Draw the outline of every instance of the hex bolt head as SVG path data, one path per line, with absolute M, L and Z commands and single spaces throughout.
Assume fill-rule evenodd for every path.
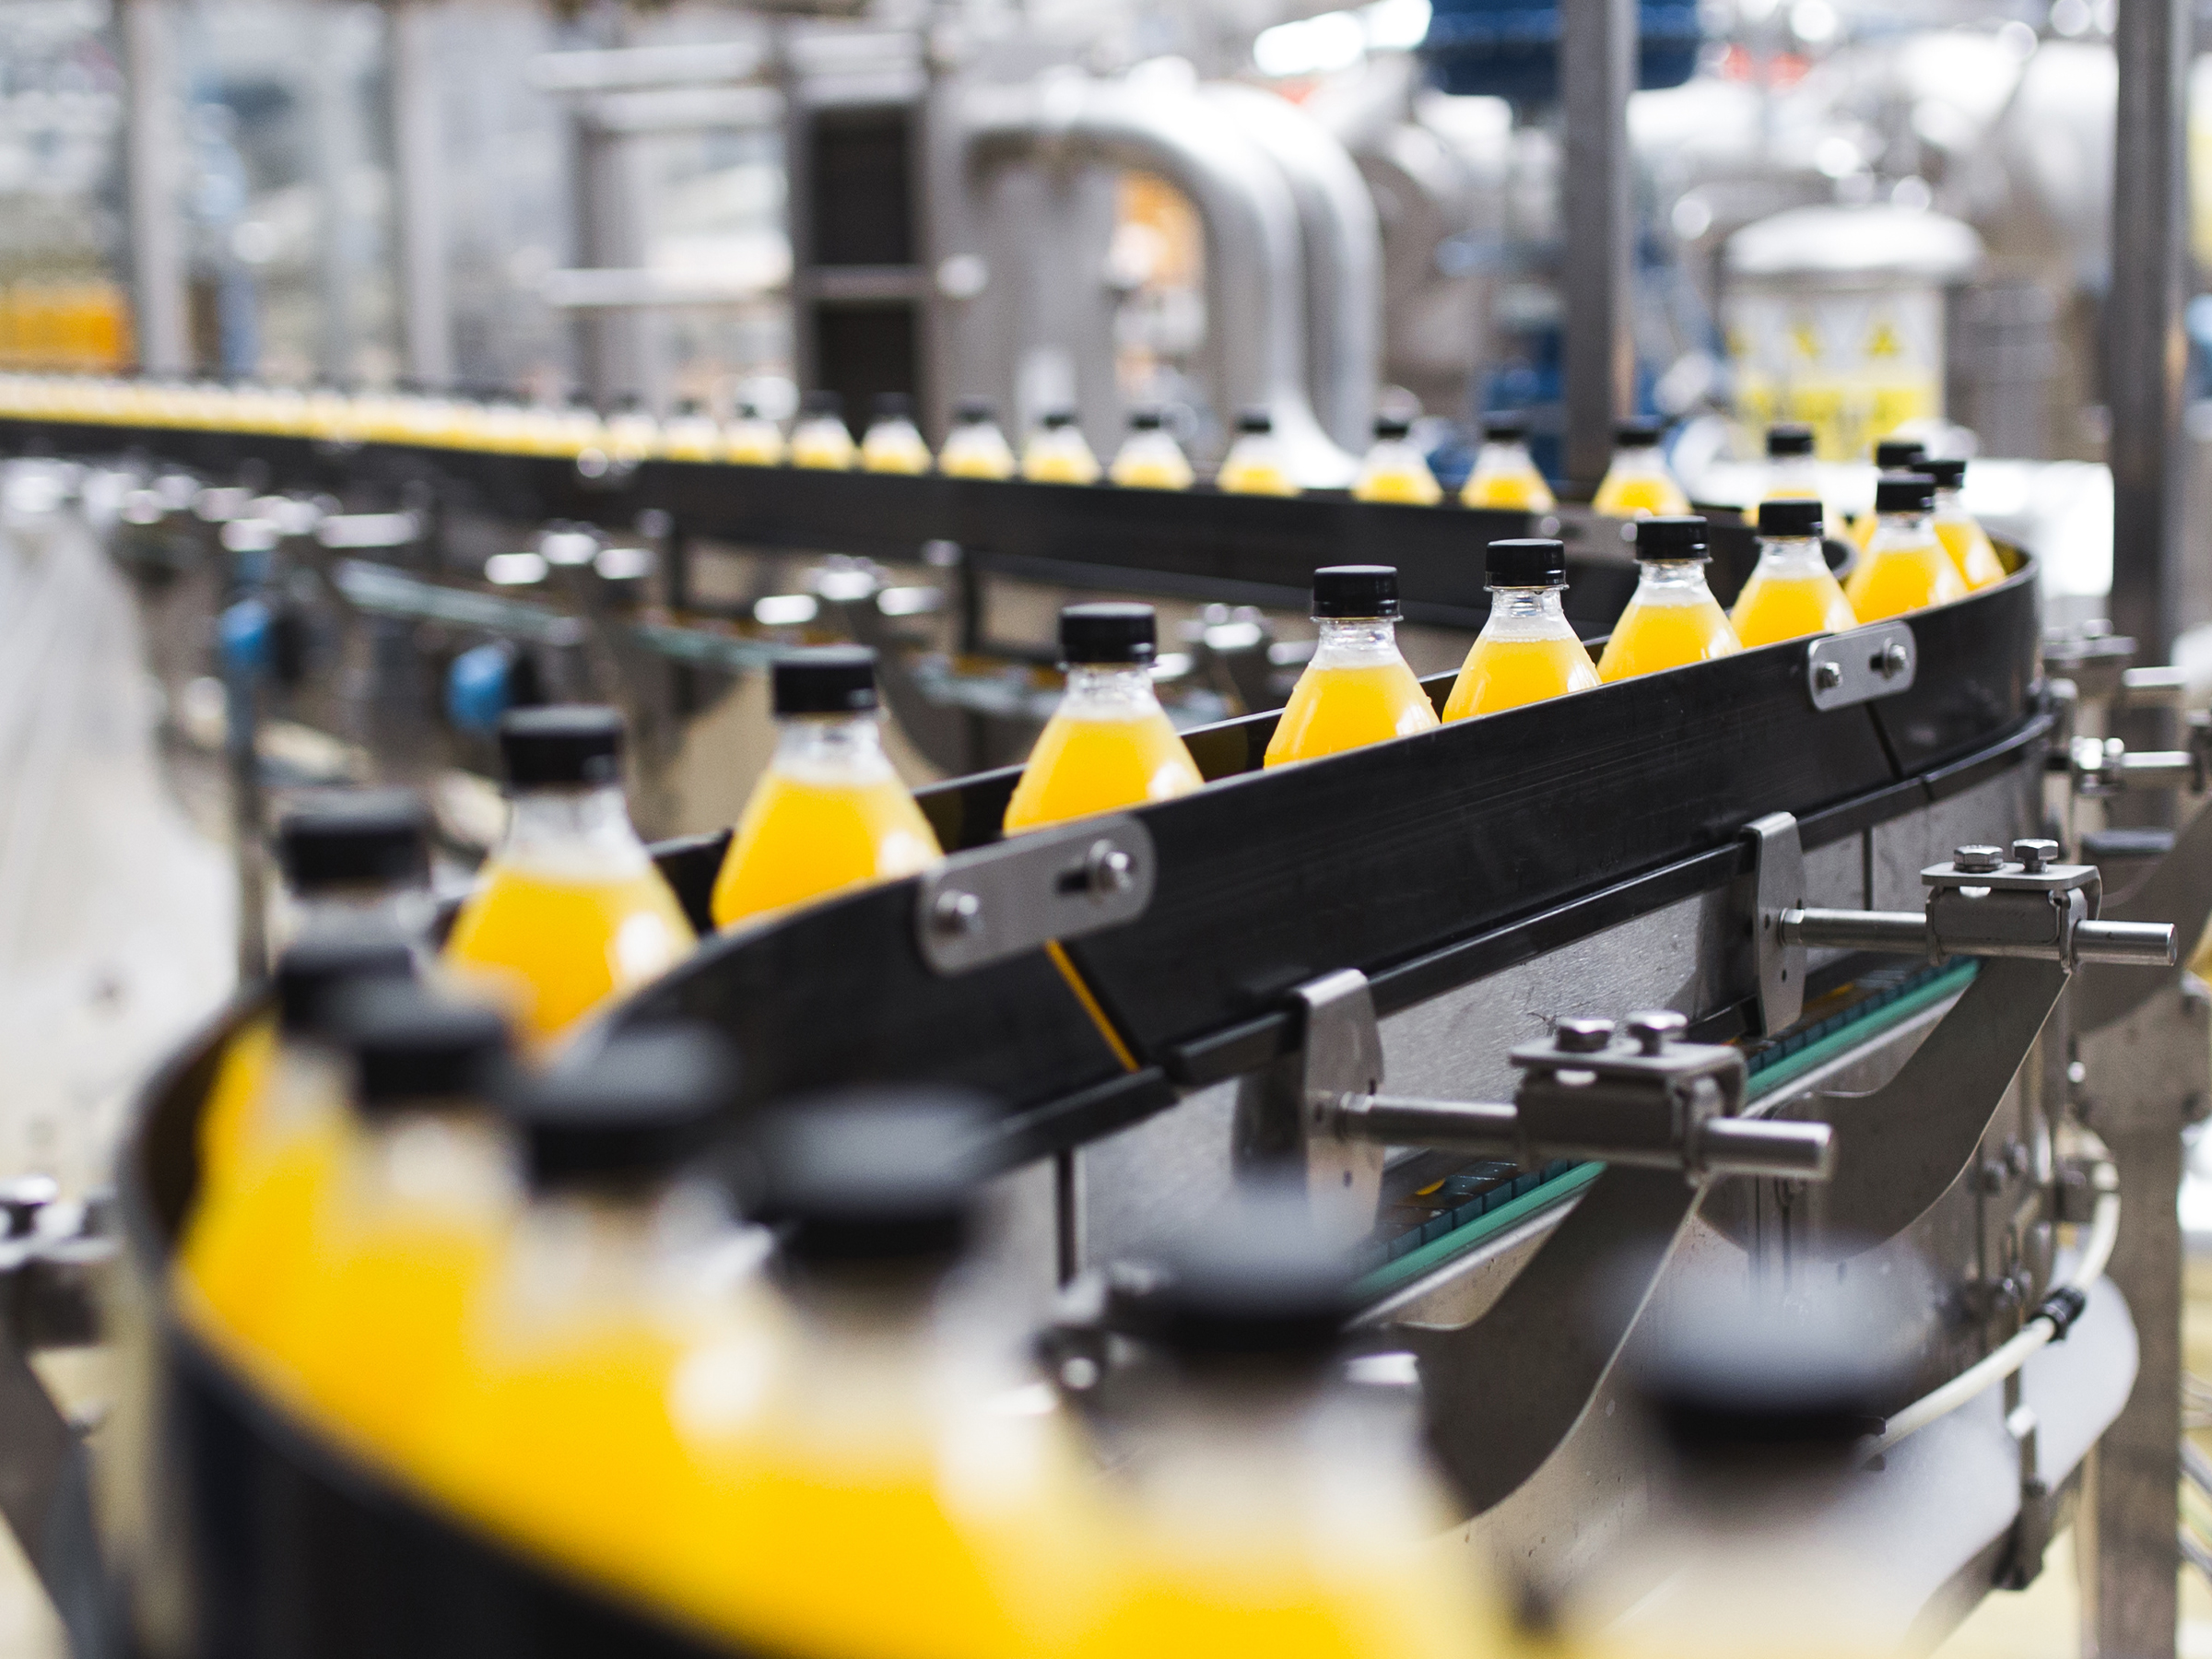
M 1823 660 L 1817 665 L 1815 670 L 1815 683 L 1822 690 L 1832 690 L 1840 688 L 1843 679 L 1843 671 L 1841 665 L 1831 660 Z
M 937 895 L 931 910 L 931 924 L 937 932 L 951 936 L 961 936 L 979 931 L 982 924 L 981 900 L 975 893 L 949 888 Z
M 1958 872 L 1967 874 L 1995 874 L 2002 870 L 2006 862 L 2004 850 L 1996 846 L 1978 844 L 1959 847 L 1955 851 L 1953 864 Z
M 2040 874 L 2057 859 L 2061 850 L 2057 841 L 2038 838 L 2015 839 L 2011 846 L 2012 857 L 2030 874 Z
M 1105 839 L 1092 842 L 1086 858 L 1088 884 L 1092 893 L 1103 897 L 1126 891 L 1135 882 L 1135 863 L 1130 853 Z
M 1612 1021 L 1588 1018 L 1561 1018 L 1555 1022 L 1555 1045 L 1562 1053 L 1586 1054 L 1600 1053 L 1610 1044 L 1615 1028 Z
M 1910 655 L 1902 642 L 1893 640 L 1884 646 L 1876 664 L 1878 672 L 1886 678 L 1893 678 L 1904 673 L 1910 665 Z
M 1631 1014 L 1624 1023 L 1627 1033 L 1639 1043 L 1641 1051 L 1645 1056 L 1655 1056 L 1663 1052 L 1669 1041 L 1687 1029 L 1688 1020 L 1682 1014 L 1670 1010 L 1656 1010 Z

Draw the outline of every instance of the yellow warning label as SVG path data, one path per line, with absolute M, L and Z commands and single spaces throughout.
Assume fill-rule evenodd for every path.
M 1903 354 L 1903 344 L 1891 322 L 1887 317 L 1876 320 L 1865 349 L 1867 358 L 1878 359 L 1898 358 Z

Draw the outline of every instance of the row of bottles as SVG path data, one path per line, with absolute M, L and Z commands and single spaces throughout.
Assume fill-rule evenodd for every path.
M 124 367 L 134 354 L 130 309 L 123 288 L 109 281 L 20 279 L 0 285 L 0 370 L 28 370 L 92 374 L 115 372 Z

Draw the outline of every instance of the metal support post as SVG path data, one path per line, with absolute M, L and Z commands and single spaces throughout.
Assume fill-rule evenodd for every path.
M 1578 486 L 1594 488 L 1611 457 L 1613 420 L 1627 407 L 1632 393 L 1633 352 L 1629 328 L 1630 295 L 1630 164 L 1625 107 L 1632 87 L 1637 46 L 1637 0 L 1562 0 L 1560 60 L 1566 159 L 1562 179 L 1565 250 L 1563 273 L 1567 476 Z
M 406 373 L 422 386 L 443 388 L 455 379 L 451 302 L 446 266 L 445 201 L 442 186 L 445 159 L 439 96 L 438 10 L 432 0 L 404 0 L 390 11 L 390 97 L 394 135 L 399 265 L 398 281 Z
M 125 121 L 128 226 L 135 330 L 139 367 L 149 373 L 180 374 L 192 368 L 188 324 L 186 250 L 178 171 L 182 147 L 177 121 L 173 44 L 167 0 L 124 0 L 121 12 L 127 105 Z

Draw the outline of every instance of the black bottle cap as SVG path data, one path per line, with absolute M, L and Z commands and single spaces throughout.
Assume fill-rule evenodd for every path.
M 1236 430 L 1242 434 L 1267 434 L 1273 432 L 1273 423 L 1270 412 L 1265 407 L 1249 406 L 1240 410 L 1236 418 Z
M 498 734 L 508 782 L 512 788 L 606 785 L 619 780 L 625 729 L 623 717 L 617 710 L 600 705 L 554 705 L 511 711 L 501 718 Z
M 1373 423 L 1373 435 L 1378 441 L 1403 441 L 1410 432 L 1411 421 L 1402 415 L 1382 414 L 1376 417 Z
M 877 709 L 876 652 L 861 646 L 824 646 L 795 651 L 776 659 L 772 670 L 772 707 L 776 716 L 853 714 Z
M 1396 568 L 1381 565 L 1346 565 L 1315 570 L 1312 587 L 1312 614 L 1317 618 L 1396 618 L 1400 613 Z
M 1816 498 L 1767 500 L 1759 508 L 1758 529 L 1761 535 L 1771 537 L 1803 537 L 1822 535 L 1824 525 L 1824 505 Z
M 1924 472 L 1885 472 L 1877 483 L 1876 510 L 1877 513 L 1904 513 L 1925 512 L 1933 509 L 1936 481 Z
M 1771 459 L 1811 457 L 1815 452 L 1815 434 L 1809 426 L 1794 423 L 1781 423 L 1769 427 L 1766 436 L 1766 453 Z
M 700 1150 L 737 1097 L 738 1067 L 735 1053 L 716 1033 L 701 1027 L 670 1025 L 612 1036 L 585 1061 L 547 1072 L 512 1073 L 500 1104 L 524 1144 L 529 1179 L 535 1187 L 622 1185 L 668 1177 Z
M 393 789 L 334 792 L 288 813 L 276 835 L 278 861 L 288 886 L 301 898 L 347 887 L 424 883 L 429 875 L 429 814 L 421 799 L 410 791 Z
M 987 1099 L 963 1090 L 887 1086 L 842 1090 L 794 1103 L 763 1124 L 759 1146 L 766 1180 L 765 1217 L 783 1227 L 783 1255 L 802 1268 L 948 1265 L 971 1236 L 983 1167 L 981 1155 L 987 1129 L 996 1117 Z
M 890 392 L 877 394 L 873 401 L 874 418 L 877 421 L 899 420 L 911 420 L 913 416 L 914 405 L 912 397 L 905 393 Z
M 1076 422 L 1076 412 L 1066 407 L 1056 407 L 1044 411 L 1040 417 L 1040 426 L 1048 430 L 1057 430 L 1074 426 Z
M 1922 441 L 1910 439 L 1885 439 L 1877 443 L 1874 453 L 1875 465 L 1881 471 L 1905 470 L 1912 467 L 1925 456 L 1925 446 Z
M 989 399 L 978 396 L 964 396 L 956 404 L 955 423 L 959 425 L 981 425 L 992 422 L 994 417 L 994 406 Z
M 1663 432 L 1662 422 L 1645 418 L 1633 418 L 1616 421 L 1614 430 L 1616 447 L 1623 449 L 1653 448 L 1659 444 Z
M 1674 515 L 1647 518 L 1635 522 L 1634 555 L 1639 561 L 1673 562 L 1705 559 L 1709 557 L 1706 519 L 1697 515 Z
M 1129 429 L 1134 431 L 1148 431 L 1160 429 L 1163 425 L 1162 412 L 1156 406 L 1144 406 L 1131 409 L 1128 418 Z
M 406 940 L 389 932 L 374 931 L 303 938 L 287 948 L 276 963 L 273 980 L 279 1025 L 286 1033 L 301 1034 L 324 1030 L 335 1006 L 334 993 L 362 981 L 403 981 L 414 977 L 416 959 Z
M 802 400 L 801 414 L 807 418 L 842 418 L 842 397 L 833 391 L 818 390 L 806 393 Z
M 1173 1241 L 1163 1253 L 1161 1282 L 1143 1298 L 1135 1318 L 1141 1330 L 1177 1361 L 1192 1368 L 1321 1366 L 1335 1356 L 1354 1305 L 1349 1262 L 1314 1230 L 1304 1193 L 1268 1188 L 1241 1195 L 1225 1213 L 1210 1217 Z
M 751 399 L 741 399 L 736 402 L 734 407 L 734 414 L 736 418 L 749 420 L 760 418 L 760 412 L 758 405 Z
M 1486 555 L 1486 575 L 1490 588 L 1555 586 L 1565 582 L 1566 562 L 1563 543 L 1558 539 L 1541 538 L 1496 539 L 1488 544 Z
M 1153 606 L 1138 603 L 1101 602 L 1068 606 L 1060 612 L 1059 633 L 1062 660 L 1071 665 L 1142 664 L 1152 661 L 1157 648 L 1157 618 Z
M 1525 417 L 1518 412 L 1496 414 L 1486 417 L 1483 421 L 1483 430 L 1487 441 L 1502 444 L 1524 442 L 1528 433 L 1528 424 Z
M 1938 489 L 1956 489 L 1962 487 L 1968 465 L 1967 461 L 1961 458 L 1924 458 L 1914 464 L 1912 470 L 1924 474 L 1932 479 Z
M 333 994 L 332 1028 L 355 1062 L 355 1101 L 369 1114 L 431 1103 L 460 1102 L 487 1098 L 500 1086 L 512 1046 L 506 1020 L 487 1006 L 435 996 L 411 981 L 351 982 Z
M 704 406 L 700 399 L 693 397 L 685 397 L 677 401 L 674 406 L 674 414 L 679 417 L 696 417 L 704 413 Z

